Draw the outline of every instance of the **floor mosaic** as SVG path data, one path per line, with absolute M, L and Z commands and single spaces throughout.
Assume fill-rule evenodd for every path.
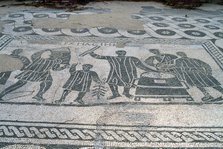
M 8 70 L 0 73 L 0 148 L 6 149 L 19 148 L 23 149 L 38 148 L 50 149 L 91 148 L 204 148 L 222 148 L 223 139 L 223 95 L 223 38 L 223 9 L 217 9 L 212 11 L 201 9 L 189 11 L 151 6 L 147 3 L 140 7 L 140 12 L 131 15 L 132 19 L 144 21 L 144 30 L 126 30 L 107 27 L 87 28 L 80 29 L 74 28 L 67 29 L 63 28 L 34 28 L 32 22 L 36 18 L 50 18 L 68 20 L 70 15 L 112 13 L 111 9 L 90 7 L 76 12 L 50 11 L 24 11 L 8 14 L 0 18 L 5 25 L 3 31 L 0 35 L 0 56 L 8 57 L 0 65 L 1 66 L 11 64 L 12 60 L 18 60 L 22 65 L 16 65 Z

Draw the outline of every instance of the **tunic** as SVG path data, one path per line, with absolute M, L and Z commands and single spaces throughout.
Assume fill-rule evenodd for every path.
M 90 87 L 93 79 L 95 82 L 99 82 L 100 81 L 98 76 L 96 72 L 92 71 L 88 71 L 80 70 L 77 71 L 75 70 L 71 72 L 70 71 L 71 75 L 67 81 L 64 85 L 63 88 L 65 88 L 67 90 L 75 90 L 81 92 L 88 92 L 90 91 Z
M 120 86 L 126 86 L 131 87 L 137 77 L 137 67 L 138 67 L 145 70 L 149 70 L 149 68 L 142 63 L 139 59 L 135 57 L 125 56 L 104 56 L 98 55 L 94 53 L 91 53 L 90 55 L 95 58 L 100 59 L 104 59 L 108 61 L 110 65 L 110 71 L 108 76 L 107 81 L 108 84 L 112 84 Z M 153 71 L 152 68 L 151 71 Z
M 200 60 L 186 57 L 182 58 L 179 58 L 175 60 L 174 59 L 174 64 L 172 65 L 169 64 L 165 65 L 167 71 L 170 71 L 174 73 L 177 78 L 181 81 L 183 81 L 189 85 L 189 86 L 206 87 L 210 87 L 222 85 L 212 76 L 212 70 L 210 66 L 204 62 Z
M 41 58 L 41 56 L 39 53 L 38 55 L 34 54 L 32 57 L 32 61 L 34 61 L 25 68 L 24 69 L 22 73 L 18 74 L 15 78 L 26 81 L 37 82 L 48 81 L 52 81 L 52 78 L 50 72 L 51 69 L 54 70 L 60 66 L 61 61 L 57 59 L 52 59 L 48 58 L 48 59 Z

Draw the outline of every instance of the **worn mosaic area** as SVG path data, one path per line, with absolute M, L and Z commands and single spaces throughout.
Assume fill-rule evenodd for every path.
M 45 11 L 41 12 L 33 11 L 27 11 L 8 14 L 0 19 L 6 23 L 3 31 L 0 35 L 0 56 L 7 57 L 3 65 L 9 64 L 14 60 L 20 61 L 21 65 L 15 65 L 0 73 L 0 148 L 6 149 L 23 148 L 59 149 L 76 148 L 191 148 L 222 148 L 223 139 L 223 110 L 223 76 L 223 38 L 222 9 L 210 11 L 200 10 L 190 11 L 187 17 L 177 15 L 178 10 L 162 9 L 151 6 L 142 6 L 140 12 L 132 15 L 133 19 L 143 20 L 145 30 L 128 31 L 106 27 L 76 29 L 48 28 L 33 28 L 32 23 L 32 18 L 44 18 L 67 19 L 72 15 L 110 13 L 111 9 L 98 9 L 90 7 L 82 11 L 73 13 L 57 11 Z M 0 70 L 3 70 L 2 64 Z

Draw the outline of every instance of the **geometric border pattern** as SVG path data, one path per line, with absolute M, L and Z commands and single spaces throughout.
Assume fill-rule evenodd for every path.
M 212 57 L 215 61 L 220 67 L 223 71 L 223 53 L 219 50 L 220 49 L 216 47 L 212 41 L 208 41 L 202 44 L 202 45 L 205 49 Z
M 35 144 L 61 144 L 68 143 L 71 145 L 79 145 L 83 146 L 87 145 L 93 146 L 96 142 L 101 143 L 105 146 L 110 147 L 120 146 L 127 147 L 153 147 L 161 145 L 167 145 L 167 147 L 171 144 L 176 147 L 191 147 L 189 146 L 198 147 L 222 147 L 223 143 L 223 127 L 171 127 L 135 126 L 116 126 L 108 125 L 110 126 L 102 125 L 98 124 L 98 125 L 79 124 L 47 123 L 33 122 L 31 123 L 14 121 L 2 121 L 0 124 L 0 142 L 9 143 L 13 140 L 13 142 L 18 143 L 25 143 L 27 142 Z

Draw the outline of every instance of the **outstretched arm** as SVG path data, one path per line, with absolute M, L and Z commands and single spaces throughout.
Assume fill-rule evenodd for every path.
M 63 65 L 61 66 L 60 64 L 56 64 L 52 69 L 54 71 L 60 71 L 65 69 L 69 67 L 69 65 Z
M 30 64 L 30 60 L 26 57 L 22 56 L 19 58 L 21 60 L 24 66 L 22 67 L 25 67 Z
M 136 59 L 135 62 L 136 66 L 141 69 L 147 71 L 152 71 L 155 72 L 153 71 L 157 72 L 156 68 L 145 64 L 141 61 L 138 59 Z
M 40 58 L 42 53 L 45 51 L 39 51 L 41 52 L 37 52 L 32 55 L 31 58 L 32 61 L 36 61 L 35 60 Z
M 69 64 L 61 64 L 62 62 L 62 60 L 58 59 L 55 60 L 56 62 L 52 68 L 53 71 L 60 71 L 65 69 L 69 67 Z
M 107 59 L 107 56 L 102 56 L 97 54 L 93 52 L 91 52 L 90 55 L 91 56 L 94 58 L 99 59 Z
M 176 64 L 177 59 L 175 59 L 168 62 L 164 63 L 158 63 L 156 66 L 157 69 L 162 72 L 172 71 L 174 69 L 178 67 L 181 68 L 182 67 L 180 63 L 180 66 L 177 62 Z
M 154 62 L 154 57 L 153 56 L 148 58 L 144 61 L 147 65 L 154 66 L 153 60 Z

